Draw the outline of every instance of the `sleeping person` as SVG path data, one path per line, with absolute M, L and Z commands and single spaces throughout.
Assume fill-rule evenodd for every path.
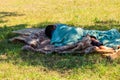
M 73 27 L 63 24 L 56 24 L 54 25 L 48 25 L 45 30 L 45 32 L 46 36 L 50 38 L 51 40 L 51 44 L 53 44 L 55 46 L 62 46 L 66 45 L 73 44 L 81 40 L 82 40 L 83 37 L 87 35 L 89 35 L 91 39 L 91 43 L 94 47 L 95 45 L 97 49 L 101 49 L 106 50 L 106 49 L 113 50 L 118 49 L 120 44 L 120 33 L 117 31 L 119 30 L 113 29 L 106 31 L 92 30 L 88 30 L 78 27 Z

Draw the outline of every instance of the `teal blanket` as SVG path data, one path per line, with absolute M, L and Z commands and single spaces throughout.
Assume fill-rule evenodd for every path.
M 79 41 L 85 36 L 88 34 L 94 36 L 101 42 L 106 46 L 109 47 L 115 48 L 120 45 L 120 33 L 117 31 L 119 30 L 113 29 L 106 31 L 92 30 L 86 30 L 81 28 L 68 26 L 64 24 L 56 24 L 57 28 L 56 26 L 56 30 L 54 30 L 51 41 L 51 43 L 55 45 L 56 46 L 62 46 L 66 45 L 73 44 Z

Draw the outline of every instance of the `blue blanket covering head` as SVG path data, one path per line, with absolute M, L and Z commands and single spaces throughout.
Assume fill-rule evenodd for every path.
M 101 42 L 106 46 L 115 48 L 120 45 L 120 33 L 117 31 L 119 30 L 113 29 L 107 31 L 91 30 L 86 30 L 79 27 L 69 26 L 68 26 L 64 24 L 56 24 L 56 28 L 53 33 L 52 35 L 51 44 L 54 44 L 56 46 L 62 46 L 66 45 L 73 44 L 79 41 L 84 37 L 82 36 L 86 36 L 88 34 L 94 36 Z

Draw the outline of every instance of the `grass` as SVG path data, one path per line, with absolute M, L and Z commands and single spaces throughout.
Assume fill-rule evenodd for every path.
M 49 24 L 58 23 L 64 23 L 73 26 L 81 27 L 89 29 L 107 30 L 113 28 L 117 28 L 120 32 L 120 1 L 118 0 L 9 0 L 11 1 L 5 0 L 0 0 L 0 35 L 0 68 L 0 79 L 3 80 L 120 80 L 120 59 L 118 59 L 114 61 L 108 61 L 107 59 L 103 58 L 98 54 L 93 53 L 93 54 L 84 55 L 82 56 L 78 54 L 79 55 L 65 54 L 67 55 L 50 54 L 46 55 L 38 53 L 29 52 L 21 51 L 21 47 L 25 44 L 17 43 L 11 43 L 7 40 L 17 35 L 11 33 L 14 30 L 22 29 L 30 27 L 37 27 L 42 28 Z

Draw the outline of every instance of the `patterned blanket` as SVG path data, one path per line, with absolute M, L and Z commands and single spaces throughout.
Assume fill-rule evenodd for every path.
M 62 46 L 58 47 L 53 46 L 55 45 L 50 44 L 50 39 L 46 37 L 44 31 L 45 29 L 29 28 L 20 30 L 16 31 L 13 31 L 13 33 L 18 34 L 20 35 L 18 37 L 14 37 L 11 39 L 9 40 L 13 42 L 19 41 L 25 43 L 25 44 L 22 48 L 22 50 L 25 50 L 38 52 L 47 54 L 54 53 L 59 53 L 57 54 L 65 53 L 69 53 L 76 54 L 74 53 L 80 54 L 84 53 L 87 54 L 95 51 L 98 52 L 99 52 L 103 53 L 108 51 L 96 51 L 95 47 L 96 46 L 92 46 L 91 44 L 91 40 L 89 36 L 83 37 L 84 38 L 80 41 L 76 43 L 69 45 Z

